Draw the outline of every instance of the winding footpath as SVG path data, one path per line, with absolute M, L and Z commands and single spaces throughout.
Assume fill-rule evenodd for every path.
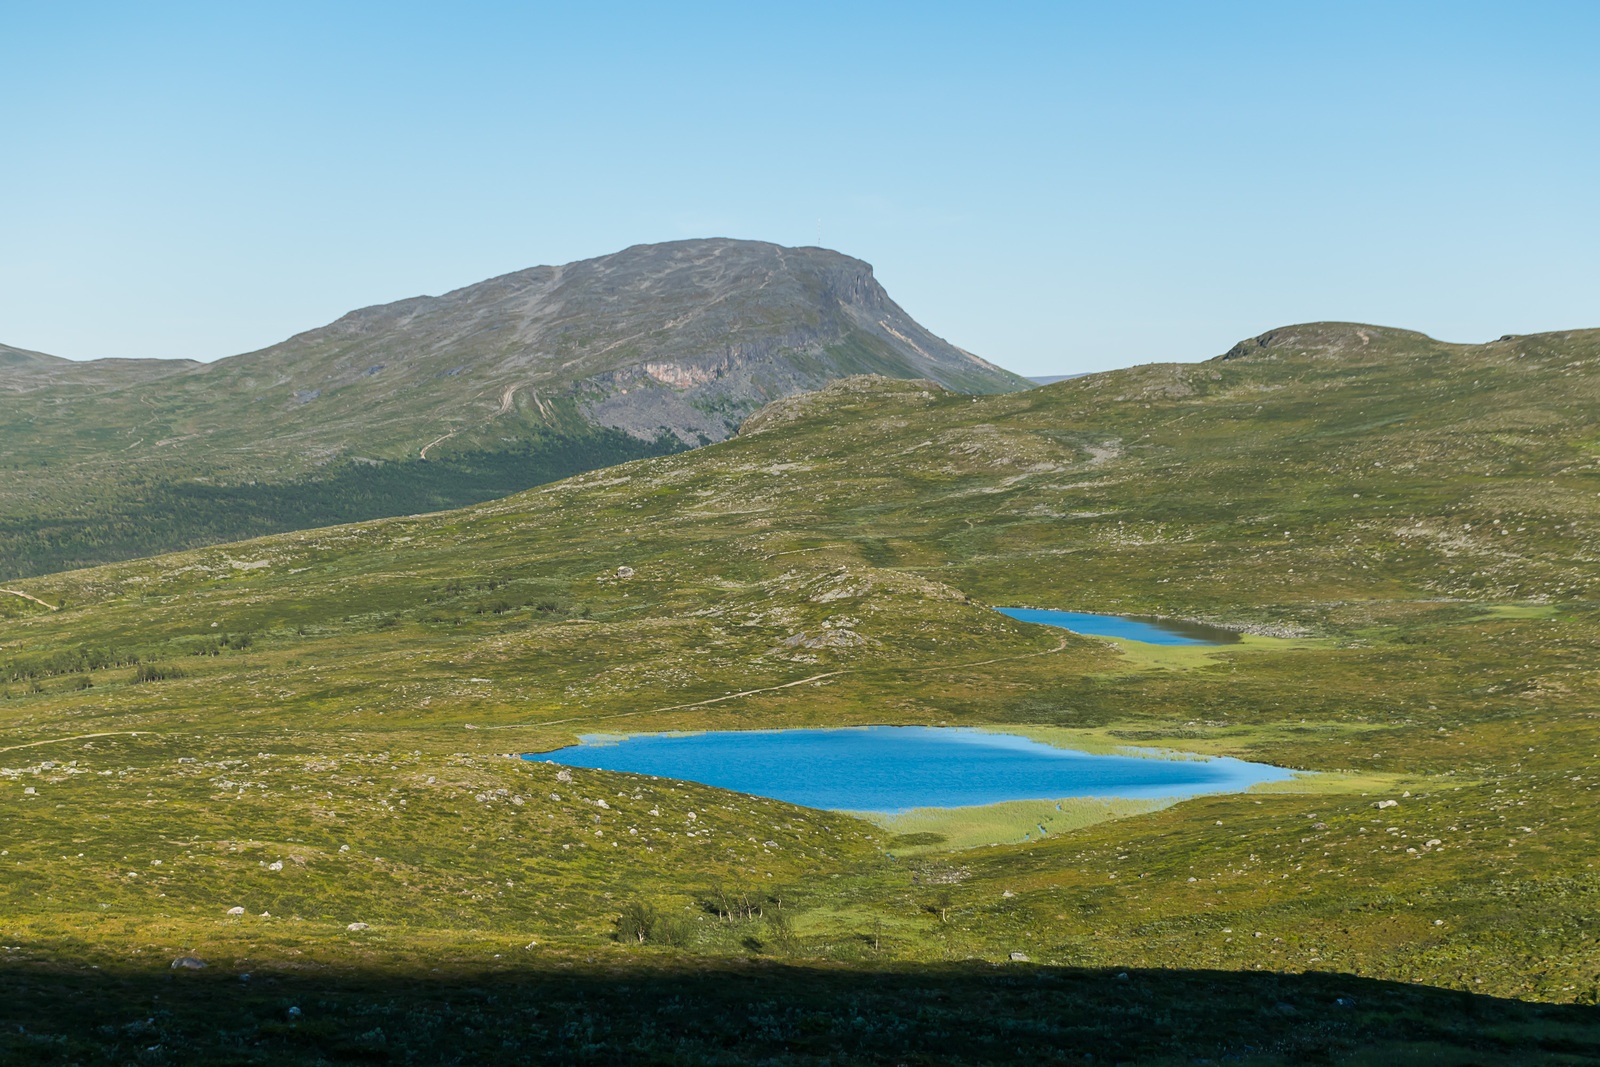
M 28 600 L 41 605 L 52 611 L 60 610 L 58 606 L 50 604 L 34 596 L 18 590 L 8 589 L 0 589 L 0 593 L 9 594 Z

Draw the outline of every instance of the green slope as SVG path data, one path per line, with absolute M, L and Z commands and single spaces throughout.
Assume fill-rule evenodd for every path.
M 1459 347 L 1376 327 L 1321 323 L 1268 334 L 1206 364 L 1140 367 L 992 398 L 861 377 L 770 406 L 730 442 L 605 470 L 462 511 L 310 531 L 11 583 L 59 611 L 13 596 L 0 630 L 3 908 L 8 981 L 31 997 L 81 995 L 131 1005 L 177 954 L 198 952 L 222 975 L 278 976 L 284 996 L 322 996 L 325 1038 L 397 1058 L 423 1056 L 459 1024 L 422 1021 L 440 998 L 479 1003 L 514 981 L 595 981 L 593 999 L 541 1016 L 532 1001 L 505 1010 L 529 1028 L 585 1023 L 588 1044 L 472 1045 L 484 1059 L 657 1056 L 697 1063 L 765 1047 L 776 1063 L 897 1054 L 976 1064 L 1062 1053 L 1143 1061 L 1581 1062 L 1600 1051 L 1593 1008 L 1600 973 L 1595 639 L 1600 470 L 1596 465 L 1597 330 Z M 874 723 L 992 724 L 1092 746 L 1133 743 L 1242 756 L 1325 773 L 1300 791 L 1206 798 L 993 847 L 946 851 L 924 826 L 902 840 L 870 824 L 694 786 L 503 759 L 593 731 Z M 1163 653 L 1021 625 L 987 609 L 1000 604 L 1168 614 L 1246 627 L 1241 645 Z M 179 987 L 167 1048 L 212 1056 L 312 1058 L 263 992 L 226 1041 L 195 1022 L 222 986 Z M 675 1024 L 605 1008 L 617 983 L 631 984 L 642 1012 L 668 1011 L 669 989 L 722 989 L 744 958 L 788 961 L 735 1004 L 708 992 L 704 1014 Z M 992 1004 L 998 979 L 944 962 L 1007 958 L 1028 994 Z M 645 944 L 617 937 L 634 904 L 662 917 Z M 1126 999 L 1098 1000 L 1118 969 L 1133 972 Z M 85 1043 L 81 1055 L 113 1057 L 108 1036 Z M 63 1008 L 33 1026 L 70 1032 Z

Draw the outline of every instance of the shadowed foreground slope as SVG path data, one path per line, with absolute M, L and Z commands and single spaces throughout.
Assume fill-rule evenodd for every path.
M 1 966 L 0 1063 L 390 1063 L 887 1064 L 1156 1063 L 1530 1065 L 1580 1064 L 1600 1058 L 1600 1008 L 1542 1006 L 1339 975 L 1077 969 L 1015 965 L 955 964 L 914 968 L 881 964 L 852 969 L 783 965 L 756 959 L 708 967 L 637 966 L 621 972 L 579 960 L 542 961 L 536 949 L 485 968 L 451 968 L 409 979 L 357 974 L 325 977 L 289 972 L 82 974 Z

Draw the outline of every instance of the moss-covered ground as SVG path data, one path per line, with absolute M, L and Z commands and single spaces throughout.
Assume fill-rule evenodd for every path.
M 1595 701 L 1600 486 L 1593 448 L 1594 338 L 1576 335 L 1464 349 L 1394 338 L 1320 354 L 1119 372 L 977 401 L 905 384 L 854 381 L 771 409 L 729 444 L 614 468 L 462 511 L 316 530 L 11 583 L 45 604 L 0 594 L 0 1058 L 16 1062 L 554 1061 L 729 1062 L 1278 1062 L 1579 1063 L 1599 1057 L 1600 710 Z M 1206 797 L 1109 819 L 1064 805 L 1058 828 L 1016 843 L 978 843 L 1036 810 L 992 813 L 989 824 L 878 824 L 697 786 L 512 759 L 591 732 L 866 724 L 990 725 L 1059 741 L 1227 754 L 1320 773 L 1285 790 Z M 988 609 L 996 604 L 1164 614 L 1248 628 L 1239 645 L 1162 651 L 1017 623 Z

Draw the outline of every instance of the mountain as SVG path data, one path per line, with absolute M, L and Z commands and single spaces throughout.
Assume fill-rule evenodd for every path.
M 862 372 L 928 380 L 954 390 L 984 394 L 1024 388 L 1030 383 L 943 341 L 912 320 L 885 292 L 866 263 L 831 251 L 734 240 L 698 240 L 635 247 L 593 260 L 517 272 L 443 294 L 366 308 L 265 349 L 204 364 L 179 360 L 103 360 L 79 363 L 12 348 L 0 352 L 0 576 L 13 576 L 286 529 L 456 506 L 616 462 L 726 440 L 746 417 L 768 402 Z
M 470 1048 L 496 1059 L 502 1036 L 576 1017 L 580 982 L 631 987 L 725 974 L 695 1012 L 592 1011 L 581 1035 L 595 1058 L 625 1060 L 666 1041 L 677 1060 L 727 1059 L 730 1046 L 779 1062 L 879 1057 L 860 1018 L 917 1038 L 924 1061 L 1040 1060 L 1090 1047 L 1097 1062 L 1305 1061 L 1366 1062 L 1572 1062 L 1594 1059 L 1600 661 L 1600 330 L 1457 344 L 1359 324 L 1318 323 L 1267 332 L 1205 362 L 1136 367 L 993 397 L 862 375 L 768 405 L 725 445 L 627 463 L 457 511 L 297 532 L 5 584 L 47 603 L 0 596 L 0 821 L 8 830 L 0 897 L 12 978 L 79 994 L 40 1000 L 16 1049 L 127 1041 L 127 1022 L 202 988 L 261 1013 L 258 1031 L 162 1017 L 163 1041 L 197 1061 L 236 1057 L 242 1032 L 271 1060 L 311 1046 L 281 1022 L 285 1003 L 306 1004 L 320 1042 L 372 1033 L 362 1059 L 450 1056 L 438 1004 L 475 1005 Z M 1126 746 L 1246 758 L 1315 773 L 1266 790 L 1206 796 L 1104 822 L 1108 806 L 1043 802 L 887 826 L 680 782 L 507 759 L 598 733 L 872 725 L 999 727 L 1093 752 Z M 1213 648 L 1139 645 L 1016 623 L 1000 606 L 1169 616 L 1234 627 L 1243 639 Z M 951 1014 L 977 974 L 1000 992 L 965 1022 Z M 547 997 L 510 997 L 506 981 L 552 975 Z M 166 962 L 192 953 L 213 963 L 194 983 Z M 851 975 L 863 984 L 837 1011 L 822 991 Z M 654 917 L 662 936 L 628 937 L 622 920 Z M 1110 989 L 1106 1006 L 1075 1012 L 1069 998 Z M 911 974 L 938 995 L 893 992 Z

